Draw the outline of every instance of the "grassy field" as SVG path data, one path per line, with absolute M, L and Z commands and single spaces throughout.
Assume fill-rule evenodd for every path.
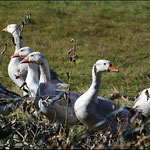
M 82 94 L 88 89 L 91 83 L 91 70 L 94 63 L 99 59 L 107 59 L 121 72 L 117 73 L 107 73 L 103 74 L 102 78 L 100 95 L 110 98 L 113 98 L 112 94 L 118 94 L 117 101 L 123 105 L 132 106 L 133 101 L 123 101 L 122 96 L 131 100 L 142 90 L 149 87 L 150 82 L 147 78 L 146 75 L 150 73 L 149 51 L 150 43 L 150 2 L 141 2 L 137 1 L 131 2 L 105 2 L 79 1 L 65 2 L 61 1 L 55 2 L 42 1 L 38 2 L 37 1 L 27 2 L 24 1 L 20 2 L 7 1 L 5 2 L 0 2 L 0 44 L 11 34 L 1 31 L 9 24 L 20 24 L 28 11 L 29 10 L 32 16 L 31 23 L 26 25 L 23 32 L 24 45 L 32 47 L 33 50 L 42 52 L 47 58 L 50 68 L 55 70 L 59 74 L 59 79 L 64 82 L 68 83 L 66 72 L 70 71 L 70 63 L 68 60 L 67 52 L 72 46 L 70 41 L 73 37 L 76 40 L 77 48 L 76 52 L 77 56 L 76 62 L 73 66 L 70 86 L 72 91 L 75 91 Z M 11 42 L 11 38 L 7 40 L 8 47 L 7 51 L 2 55 L 0 57 L 0 81 L 4 86 L 13 91 L 21 94 L 21 90 L 12 82 L 8 75 L 7 68 L 11 56 L 14 52 L 14 46 Z M 2 45 L 0 51 L 4 50 Z
M 46 57 L 49 63 L 50 68 L 54 69 L 58 74 L 60 79 L 65 82 L 68 82 L 66 73 L 69 69 L 70 65 L 67 59 L 67 52 L 71 46 L 70 39 L 75 38 L 77 45 L 77 60 L 73 68 L 71 83 L 71 89 L 81 93 L 87 90 L 91 82 L 91 70 L 94 63 L 99 59 L 106 59 L 111 61 L 114 66 L 120 70 L 119 74 L 111 73 L 102 75 L 101 95 L 109 97 L 112 92 L 117 91 L 123 95 L 132 99 L 136 96 L 138 92 L 145 88 L 149 87 L 149 82 L 146 77 L 149 72 L 149 62 L 150 30 L 149 31 L 150 15 L 149 2 L 77 2 L 72 2 L 0 2 L 0 11 L 1 15 L 0 19 L 1 25 L 0 44 L 6 39 L 9 34 L 2 32 L 2 29 L 8 25 L 14 23 L 19 25 L 29 9 L 32 16 L 32 22 L 26 26 L 23 33 L 24 45 L 32 47 L 36 51 L 42 52 Z M 0 82 L 8 88 L 14 91 L 20 91 L 9 78 L 7 71 L 7 68 L 10 58 L 14 51 L 14 47 L 8 39 L 8 51 L 1 57 L 0 66 L 1 64 L 0 75 Z

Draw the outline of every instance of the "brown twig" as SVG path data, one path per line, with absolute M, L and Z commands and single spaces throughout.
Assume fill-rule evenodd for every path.
M 5 50 L 6 52 L 7 47 L 7 43 L 5 43 L 4 46 L 4 48 L 2 52 L 1 51 L 1 55 L 4 54 Z

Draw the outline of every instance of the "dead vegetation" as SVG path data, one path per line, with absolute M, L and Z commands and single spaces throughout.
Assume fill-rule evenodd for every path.
M 87 149 L 118 149 L 141 148 L 149 148 L 150 144 L 149 133 L 148 127 L 144 126 L 137 122 L 134 127 L 124 134 L 121 130 L 117 135 L 112 135 L 109 130 L 105 133 L 99 133 L 101 132 L 93 133 L 91 132 L 81 125 L 77 125 L 82 129 L 75 133 L 76 127 L 70 128 L 70 133 L 68 137 L 66 137 L 66 130 L 61 124 L 48 121 L 42 117 L 34 118 L 30 115 L 29 119 L 21 119 L 19 116 L 20 113 L 24 114 L 25 112 L 21 112 L 12 114 L 8 117 L 0 116 L 0 148 L 21 148 L 28 149 L 26 148 L 32 149 L 30 148 L 37 149 L 51 149 L 55 148 L 59 149 L 80 149 L 78 148 Z

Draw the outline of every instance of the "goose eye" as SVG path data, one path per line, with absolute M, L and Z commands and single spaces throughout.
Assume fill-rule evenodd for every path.
M 31 57 L 34 57 L 34 55 L 31 55 Z
M 106 65 L 106 63 L 103 64 Z

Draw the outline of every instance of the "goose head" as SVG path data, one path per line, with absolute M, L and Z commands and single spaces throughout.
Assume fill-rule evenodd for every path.
M 31 53 L 23 59 L 20 63 L 37 63 L 38 65 L 42 65 L 44 60 L 45 60 L 45 57 L 42 53 L 38 52 L 33 52 Z
M 28 47 L 23 47 L 17 51 L 13 56 L 12 54 L 12 58 L 19 57 L 24 58 L 29 55 L 29 54 L 33 52 L 32 48 Z
M 97 74 L 101 72 L 119 72 L 119 70 L 118 70 L 107 60 L 99 60 L 94 64 L 93 68 L 96 75 Z
M 15 24 L 12 24 L 8 25 L 5 29 L 4 27 L 3 31 L 11 33 L 12 35 L 16 33 L 17 31 L 19 34 L 19 30 L 20 31 L 17 25 Z

